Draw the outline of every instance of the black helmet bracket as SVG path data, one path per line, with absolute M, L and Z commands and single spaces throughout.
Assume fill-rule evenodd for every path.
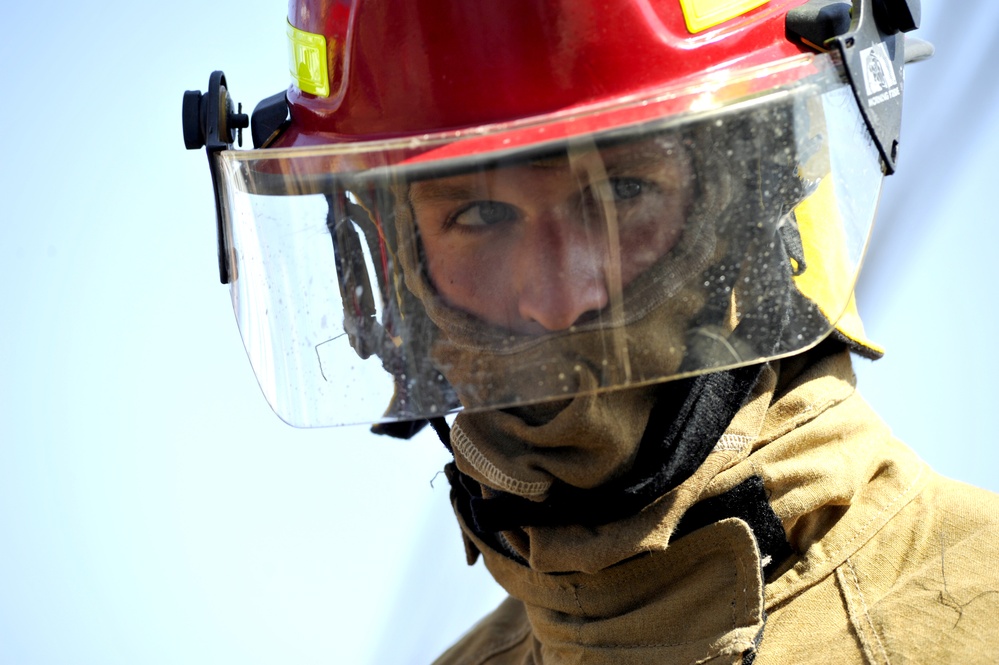
M 843 65 L 866 124 L 881 156 L 883 170 L 887 176 L 895 172 L 898 152 L 904 82 L 903 66 L 907 60 L 905 33 L 918 28 L 920 21 L 920 0 L 853 0 L 852 4 L 844 0 L 811 0 L 789 11 L 786 18 L 786 28 L 789 34 L 809 46 L 821 51 L 829 51 L 838 56 Z M 926 49 L 909 49 L 909 61 L 926 56 Z
M 199 91 L 185 91 L 183 98 L 183 130 L 185 145 L 189 150 L 206 148 L 215 196 L 217 223 L 219 267 L 220 280 L 224 285 L 230 281 L 230 270 L 227 247 L 224 235 L 223 213 L 217 163 L 215 153 L 232 147 L 234 141 L 242 146 L 242 129 L 250 125 L 248 116 L 242 113 L 242 105 L 235 106 L 228 92 L 225 77 L 222 71 L 214 71 L 210 77 L 208 91 L 203 94 Z
M 229 92 L 223 71 L 216 71 L 211 74 L 207 92 L 203 93 L 199 90 L 189 90 L 184 93 L 182 110 L 183 130 L 185 145 L 188 150 L 206 149 L 215 195 L 220 281 L 227 285 L 232 278 L 223 217 L 224 204 L 220 199 L 221 193 L 215 153 L 232 148 L 233 144 L 242 145 L 242 130 L 251 125 L 250 118 L 242 112 L 242 104 L 234 104 Z M 254 148 L 262 147 L 271 140 L 287 125 L 288 109 L 285 93 L 281 92 L 261 101 L 254 110 L 251 132 Z

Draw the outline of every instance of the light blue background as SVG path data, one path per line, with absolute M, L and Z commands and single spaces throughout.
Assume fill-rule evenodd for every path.
M 4 141 L 0 175 L 0 566 L 0 663 L 423 663 L 433 657 L 503 596 L 479 566 L 467 569 L 440 470 L 447 456 L 432 435 L 403 443 L 371 436 L 364 429 L 301 431 L 285 427 L 266 407 L 244 356 L 224 286 L 218 285 L 212 193 L 204 154 L 184 151 L 179 113 L 182 91 L 205 87 L 211 70 L 224 69 L 234 96 L 247 106 L 287 86 L 283 4 L 279 0 L 145 3 L 4 3 L 0 11 L 0 127 Z M 922 36 L 937 43 L 938 57 L 909 69 L 900 174 L 889 179 L 859 298 L 869 333 L 890 351 L 878 364 L 858 361 L 861 388 L 899 435 L 946 474 L 999 491 L 999 460 L 991 417 L 997 409 L 995 248 L 999 246 L 994 155 L 999 154 L 999 100 L 991 44 L 999 5 L 988 0 L 953 2 L 926 0 Z

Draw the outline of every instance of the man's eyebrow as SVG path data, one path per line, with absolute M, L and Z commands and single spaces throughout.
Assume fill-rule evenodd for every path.
M 487 198 L 488 184 L 482 180 L 484 174 L 501 173 L 506 167 L 528 165 L 534 168 L 547 169 L 566 168 L 570 162 L 565 154 L 561 153 L 533 158 L 512 164 L 505 164 L 472 174 L 424 179 L 412 181 L 408 189 L 408 197 L 411 204 L 430 204 L 440 202 L 465 201 Z M 641 146 L 636 149 L 632 146 L 620 145 L 597 150 L 607 169 L 616 171 L 631 169 L 647 170 L 662 166 L 667 159 L 666 149 L 678 150 L 678 146 L 672 144 L 668 146 Z
M 441 180 L 424 180 L 412 183 L 409 188 L 409 198 L 411 203 L 430 203 L 442 201 L 468 200 L 481 197 L 481 187 L 467 182 L 455 182 L 451 178 Z
M 655 149 L 645 146 L 635 150 L 620 149 L 605 155 L 605 165 L 609 168 L 637 168 L 646 169 L 661 166 L 669 160 L 675 158 L 668 153 L 666 149 L 671 148 L 674 156 L 677 148 L 673 145 L 659 149 Z

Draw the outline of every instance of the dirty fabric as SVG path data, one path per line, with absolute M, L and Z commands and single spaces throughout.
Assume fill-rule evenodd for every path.
M 757 382 L 761 366 L 749 366 L 725 372 L 718 372 L 643 390 L 578 397 L 551 422 L 529 427 L 511 414 L 497 414 L 503 418 L 520 422 L 519 436 L 512 436 L 501 427 L 489 428 L 498 419 L 487 414 L 459 414 L 449 435 L 456 460 L 448 475 L 457 492 L 454 502 L 480 537 L 488 537 L 488 532 L 525 526 L 600 525 L 631 516 L 686 479 L 701 465 Z M 524 458 L 514 462 L 530 472 L 551 474 L 549 478 L 536 483 L 536 488 L 503 472 L 489 460 L 517 455 Z M 590 488 L 593 478 L 608 477 L 595 488 Z M 582 403 L 592 406 L 579 414 L 574 407 Z M 604 457 L 617 462 L 609 468 L 601 463 Z M 579 459 L 578 465 L 565 464 L 567 459 Z M 607 429 L 617 432 L 617 436 L 606 436 Z M 591 409 L 604 416 L 593 419 Z M 571 474 L 575 466 L 586 473 Z M 598 443 L 607 450 L 602 455 Z M 629 432 L 629 426 L 641 425 Z
M 815 358 L 798 357 L 768 366 L 747 402 L 705 460 L 690 478 L 633 517 L 597 527 L 528 527 L 498 534 L 519 560 L 489 546 L 462 524 L 470 556 L 479 555 L 510 597 L 437 662 L 473 665 L 580 663 L 863 663 L 941 662 L 992 663 L 999 652 L 999 633 L 993 629 L 999 606 L 999 496 L 939 477 L 897 440 L 857 394 L 848 353 Z M 745 519 L 730 516 L 687 533 L 673 534 L 690 508 L 730 491 L 753 477 L 760 477 L 792 554 L 765 576 L 759 537 Z

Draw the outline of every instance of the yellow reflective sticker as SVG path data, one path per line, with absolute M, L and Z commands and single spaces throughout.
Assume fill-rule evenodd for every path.
M 683 12 L 688 31 L 693 34 L 700 32 L 746 13 L 767 3 L 770 0 L 679 0 Z
M 321 97 L 328 97 L 330 93 L 327 56 L 327 45 L 325 36 L 304 31 L 297 29 L 288 22 L 287 33 L 289 40 L 289 57 L 290 73 L 294 84 L 304 92 Z

